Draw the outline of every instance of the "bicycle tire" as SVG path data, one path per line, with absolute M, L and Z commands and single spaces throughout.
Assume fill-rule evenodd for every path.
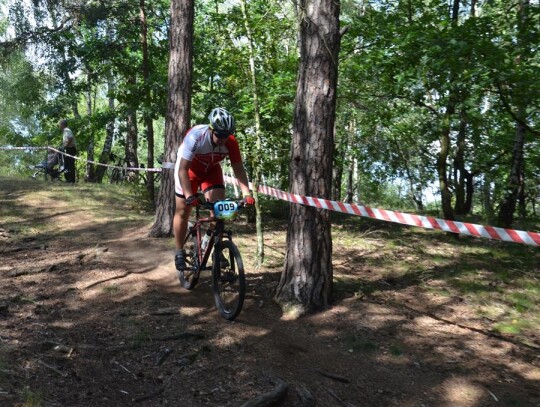
M 230 240 L 224 240 L 214 248 L 212 274 L 212 289 L 214 296 L 216 308 L 225 319 L 232 321 L 238 316 L 242 309 L 245 296 L 245 276 L 243 262 L 239 251 L 236 245 Z M 229 263 L 226 268 L 220 259 L 222 253 Z
M 187 240 L 184 247 L 185 253 L 185 258 L 186 268 L 181 271 L 177 270 L 178 277 L 181 284 L 184 288 L 188 290 L 192 290 L 196 285 L 198 281 L 200 273 L 200 269 L 198 251 L 198 244 L 196 235 L 191 235 Z

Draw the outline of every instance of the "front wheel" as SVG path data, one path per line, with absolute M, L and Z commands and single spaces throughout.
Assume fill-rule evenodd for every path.
M 199 275 L 199 266 L 198 246 L 197 239 L 196 235 L 192 235 L 187 238 L 184 248 L 185 252 L 185 260 L 186 268 L 182 271 L 177 270 L 179 280 L 181 284 L 185 289 L 190 290 L 194 288 L 198 281 Z
M 238 316 L 242 309 L 245 296 L 245 277 L 243 264 L 240 253 L 236 245 L 232 242 L 228 240 L 224 240 L 217 245 L 214 249 L 214 257 L 212 271 L 212 288 L 217 309 L 224 318 L 228 320 L 233 320 Z

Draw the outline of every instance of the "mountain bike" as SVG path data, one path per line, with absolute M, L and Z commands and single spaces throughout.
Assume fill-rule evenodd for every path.
M 226 222 L 234 220 L 240 208 L 244 206 L 244 201 L 228 201 L 207 202 L 195 207 L 196 214 L 194 223 L 190 225 L 184 243 L 186 269 L 177 272 L 181 285 L 188 290 L 192 290 L 198 282 L 201 271 L 206 270 L 212 270 L 212 289 L 216 307 L 222 316 L 228 320 L 233 320 L 238 316 L 242 309 L 245 296 L 245 277 L 244 268 L 240 252 L 232 240 L 232 231 L 224 229 Z M 215 222 L 215 226 L 210 228 L 210 237 L 206 249 L 201 246 L 203 234 L 208 233 L 203 230 L 203 225 L 212 223 Z M 214 217 L 201 217 L 200 207 L 214 211 Z M 211 267 L 206 265 L 211 258 Z
M 111 171 L 110 175 L 109 180 L 111 184 L 122 184 L 127 178 L 126 174 L 126 170 L 125 168 L 129 167 L 129 162 L 125 159 L 121 160 L 119 160 L 114 166 Z

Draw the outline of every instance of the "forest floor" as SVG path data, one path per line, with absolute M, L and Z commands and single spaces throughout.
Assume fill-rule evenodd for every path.
M 456 239 L 446 234 L 366 220 L 335 216 L 333 231 L 334 303 L 326 310 L 294 320 L 286 320 L 272 298 L 284 263 L 286 220 L 265 215 L 266 266 L 254 270 L 255 230 L 241 219 L 233 225 L 247 271 L 248 294 L 243 311 L 233 324 L 220 317 L 214 306 L 207 275 L 192 292 L 181 289 L 173 266 L 173 240 L 147 238 L 153 216 L 139 210 L 127 187 L 53 183 L 0 177 L 0 406 L 224 406 L 265 405 L 257 397 L 270 396 L 287 387 L 277 406 L 459 407 L 504 406 L 540 406 L 540 254 L 537 248 L 470 238 Z

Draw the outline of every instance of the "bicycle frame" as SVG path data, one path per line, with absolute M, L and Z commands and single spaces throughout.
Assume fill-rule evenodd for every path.
M 189 248 L 185 251 L 186 257 L 186 268 L 178 270 L 178 275 L 181 285 L 189 291 L 195 287 L 202 270 L 211 270 L 212 289 L 217 309 L 223 317 L 229 320 L 236 318 L 241 311 L 245 296 L 245 272 L 240 252 L 232 240 L 232 232 L 225 229 L 225 222 L 234 218 L 239 208 L 244 206 L 242 202 L 219 201 L 215 203 L 204 203 L 201 208 L 213 210 L 213 216 L 201 217 L 200 207 L 196 206 L 195 222 L 190 226 L 183 244 Z M 203 232 L 207 234 L 202 225 L 215 222 L 215 226 L 211 228 L 207 247 L 202 251 Z M 212 252 L 212 267 L 206 266 Z
M 202 233 L 207 233 L 202 231 L 202 225 L 215 222 L 215 227 L 212 228 L 210 238 L 207 246 L 204 252 L 201 250 L 197 250 L 198 258 L 199 270 L 206 270 L 207 263 L 215 243 L 222 238 L 224 231 L 224 221 L 216 218 L 212 216 L 204 218 L 200 218 L 200 206 L 195 206 L 195 212 L 196 210 L 195 222 L 188 232 L 184 241 L 185 245 L 192 235 L 195 230 L 197 243 L 198 247 L 201 248 L 202 237 Z M 212 209 L 211 204 L 205 204 L 202 206 L 206 209 Z

